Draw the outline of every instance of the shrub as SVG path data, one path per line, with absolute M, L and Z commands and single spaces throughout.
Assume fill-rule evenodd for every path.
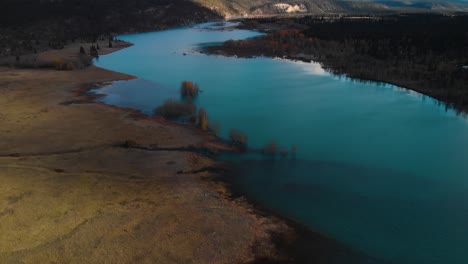
M 64 62 L 63 60 L 59 58 L 54 58 L 52 62 L 54 67 L 55 67 L 56 70 L 61 70 L 62 68 L 62 64 L 63 66 Z
M 203 130 L 207 130 L 208 128 L 208 117 L 206 111 L 202 108 L 200 108 L 198 114 L 196 122 L 197 126 L 201 128 Z
M 65 66 L 64 70 L 71 71 L 75 69 L 75 67 L 73 63 L 71 62 L 67 62 L 65 65 Z
M 193 115 L 195 112 L 195 106 L 191 104 L 180 102 L 176 100 L 172 99 L 168 99 L 160 106 L 155 109 L 154 114 L 157 115 L 161 116 L 167 119 L 176 119 L 185 116 Z
M 73 70 L 75 68 L 73 64 L 70 62 L 64 61 L 63 59 L 59 58 L 55 58 L 52 63 L 56 70 Z
M 275 142 L 271 142 L 264 146 L 264 147 L 262 151 L 264 154 L 271 155 L 276 155 L 278 150 L 277 144 Z
M 90 48 L 90 50 L 89 54 L 93 57 L 99 57 L 98 52 L 95 46 L 93 44 Z
M 190 81 L 183 81 L 181 85 L 181 87 L 180 92 L 182 97 L 193 98 L 197 96 L 199 92 L 199 88 L 198 85 Z
M 232 129 L 231 128 L 229 135 L 230 138 L 233 144 L 239 145 L 243 147 L 246 147 L 248 142 L 248 139 L 246 135 L 242 132 L 238 130 Z

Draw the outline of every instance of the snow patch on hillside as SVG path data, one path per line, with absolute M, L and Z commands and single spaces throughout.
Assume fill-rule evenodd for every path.
M 284 3 L 277 3 L 279 4 L 275 4 L 274 6 L 278 11 L 286 13 L 307 12 L 308 11 L 306 6 L 303 4 L 296 5 L 292 5 Z

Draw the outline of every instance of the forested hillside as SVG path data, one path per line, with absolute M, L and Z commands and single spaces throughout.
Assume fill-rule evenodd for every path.
M 413 12 L 434 12 L 443 13 L 468 12 L 468 3 L 458 1 L 438 0 L 434 1 L 420 0 L 275 0 L 193 0 L 227 17 L 234 16 L 257 16 L 277 14 L 312 13 L 313 14 L 328 14 L 332 13 L 336 14 L 355 13 L 390 13 Z
M 457 109 L 468 113 L 468 16 L 449 16 L 430 14 L 423 15 L 397 15 L 355 18 L 351 17 L 323 17 L 313 16 L 298 18 L 271 18 L 245 21 L 244 28 L 261 28 L 265 25 L 276 30 L 267 30 L 268 34 L 253 39 L 229 41 L 219 48 L 215 46 L 206 48 L 209 53 L 217 53 L 246 57 L 259 56 L 284 57 L 292 59 L 311 60 L 320 62 L 327 68 L 335 73 L 362 79 L 384 81 L 412 89 L 446 102 Z
M 84 39 L 92 42 L 99 36 L 128 32 L 137 32 L 161 29 L 173 26 L 223 19 L 223 17 L 244 16 L 260 16 L 276 14 L 303 14 L 307 13 L 322 14 L 371 13 L 419 12 L 423 11 L 454 12 L 465 10 L 447 2 L 433 3 L 426 2 L 419 4 L 410 0 L 403 3 L 398 0 L 364 1 L 319 0 L 203 0 L 53 0 L 2 0 L 0 4 L 0 56 L 14 56 L 39 51 L 50 48 L 61 48 L 68 41 L 73 41 L 77 39 Z
M 76 39 L 87 39 L 91 41 L 102 35 L 109 35 L 118 33 L 144 31 L 160 29 L 178 25 L 188 24 L 211 20 L 218 20 L 222 18 L 217 13 L 189 0 L 134 0 L 130 1 L 124 0 L 2 0 L 0 6 L 0 55 L 15 55 L 49 47 L 54 48 L 59 48 L 68 41 L 72 41 Z

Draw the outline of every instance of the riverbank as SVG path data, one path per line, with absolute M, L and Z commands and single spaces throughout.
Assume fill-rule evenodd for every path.
M 297 220 L 313 230 L 318 230 L 383 261 L 394 263 L 429 263 L 444 259 L 452 263 L 462 263 L 466 257 L 458 240 L 459 230 L 467 230 L 461 223 L 466 222 L 466 217 L 457 214 L 464 206 L 456 202 L 465 193 L 466 183 L 459 177 L 468 173 L 462 158 L 468 142 L 464 135 L 468 130 L 465 118 L 443 108 L 434 101 L 408 91 L 380 83 L 363 83 L 326 73 L 316 64 L 297 63 L 261 58 L 250 60 L 201 55 L 191 52 L 194 48 L 224 41 L 257 36 L 255 32 L 242 30 L 222 31 L 216 30 L 220 24 L 213 23 L 200 26 L 186 27 L 155 33 L 124 35 L 118 37 L 137 45 L 125 51 L 101 58 L 97 64 L 102 67 L 139 76 L 144 80 L 118 82 L 101 90 L 109 95 L 101 100 L 110 104 L 134 108 L 151 115 L 155 103 L 160 104 L 167 98 L 178 98 L 177 88 L 182 80 L 193 80 L 203 89 L 195 104 L 206 109 L 211 120 L 220 122 L 220 135 L 227 138 L 230 128 L 236 128 L 248 134 L 250 147 L 259 148 L 275 139 L 280 147 L 298 145 L 297 159 L 260 157 L 249 155 L 225 159 L 241 171 L 232 178 L 236 187 L 252 201 Z M 438 239 L 427 241 L 421 240 L 425 233 Z M 455 218 L 448 224 L 445 212 L 450 212 Z M 429 211 L 436 212 L 429 222 L 425 217 Z M 448 135 L 448 142 L 439 135 Z M 315 255 L 315 251 L 310 249 L 310 255 Z
M 339 243 L 309 231 L 297 225 L 254 207 L 240 196 L 232 195 L 224 174 L 227 165 L 216 161 L 205 153 L 229 148 L 214 137 L 193 127 L 173 124 L 144 116 L 132 109 L 125 109 L 94 102 L 87 92 L 94 84 L 135 78 L 136 77 L 91 66 L 84 69 L 69 71 L 59 71 L 51 69 L 20 69 L 0 68 L 0 118 L 2 125 L 0 132 L 0 231 L 3 235 L 0 244 L 0 261 L 7 263 L 17 262 L 30 263 L 44 262 L 71 263 L 138 263 L 143 262 L 178 263 L 188 261 L 196 263 L 307 263 L 313 260 L 329 262 L 339 256 L 350 256 L 354 254 Z M 44 61 L 60 58 L 76 59 L 77 45 L 60 50 L 37 54 Z M 101 48 L 101 55 L 129 47 L 130 43 L 115 43 L 114 48 Z
M 211 145 L 210 137 L 196 129 L 136 118 L 131 111 L 102 104 L 76 101 L 79 89 L 91 83 L 130 79 L 135 77 L 92 66 L 82 70 L 60 71 L 49 69 L 16 69 L 2 68 L 0 72 L 0 183 L 0 230 L 2 237 L 0 244 L 0 263 L 35 263 L 39 262 L 74 263 L 139 263 L 143 262 L 178 263 L 189 261 L 196 263 L 219 263 L 248 262 L 260 258 L 276 258 L 271 233 L 290 234 L 292 229 L 276 218 L 256 215 L 246 202 L 229 200 L 229 192 L 224 184 L 203 180 L 214 175 L 207 167 L 218 167 L 219 163 L 209 157 L 185 149 L 193 147 L 203 148 Z M 135 142 L 140 146 L 158 146 L 153 149 L 124 147 L 127 140 Z M 54 56 L 68 56 L 69 52 L 78 52 L 73 48 L 54 52 Z M 122 47 L 107 50 L 112 53 Z M 48 57 L 51 53 L 38 55 Z
M 410 15 L 390 15 L 336 18 L 332 16 L 292 18 L 243 19 L 238 27 L 242 29 L 257 30 L 265 33 L 265 35 L 245 40 L 227 41 L 223 45 L 203 47 L 202 53 L 249 58 L 265 56 L 308 62 L 315 61 L 332 73 L 358 79 L 389 83 L 427 95 L 445 103 L 447 107 L 462 113 L 468 112 L 467 100 L 468 96 L 468 72 L 464 67 L 467 57 L 463 47 L 466 36 L 463 30 L 468 23 L 468 17 L 463 15 L 451 17 L 433 15 L 414 14 Z M 429 27 L 419 21 L 426 21 Z

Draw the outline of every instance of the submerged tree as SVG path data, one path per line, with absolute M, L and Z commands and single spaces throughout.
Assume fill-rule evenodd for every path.
M 199 88 L 197 84 L 190 81 L 183 81 L 181 85 L 180 92 L 182 97 L 185 98 L 191 99 L 195 98 L 198 94 L 199 92 Z
M 270 155 L 276 155 L 278 150 L 278 146 L 277 146 L 276 142 L 273 141 L 264 146 L 263 150 L 261 151 L 265 154 Z
M 214 122 L 216 123 L 210 124 L 210 130 L 214 133 L 212 134 L 218 135 L 219 133 L 220 126 L 218 122 Z
M 246 148 L 247 147 L 248 139 L 246 135 L 242 132 L 238 130 L 234 129 L 231 129 L 229 135 L 230 139 L 233 144 L 241 146 L 242 148 Z
M 185 116 L 189 116 L 194 114 L 196 109 L 194 105 L 188 103 L 180 102 L 176 100 L 172 99 L 168 99 L 162 105 L 155 109 L 154 114 L 157 115 L 161 116 L 168 119 L 176 119 Z
M 200 108 L 198 112 L 198 114 L 196 124 L 199 127 L 203 130 L 207 130 L 208 128 L 208 117 L 206 111 L 202 108 Z

